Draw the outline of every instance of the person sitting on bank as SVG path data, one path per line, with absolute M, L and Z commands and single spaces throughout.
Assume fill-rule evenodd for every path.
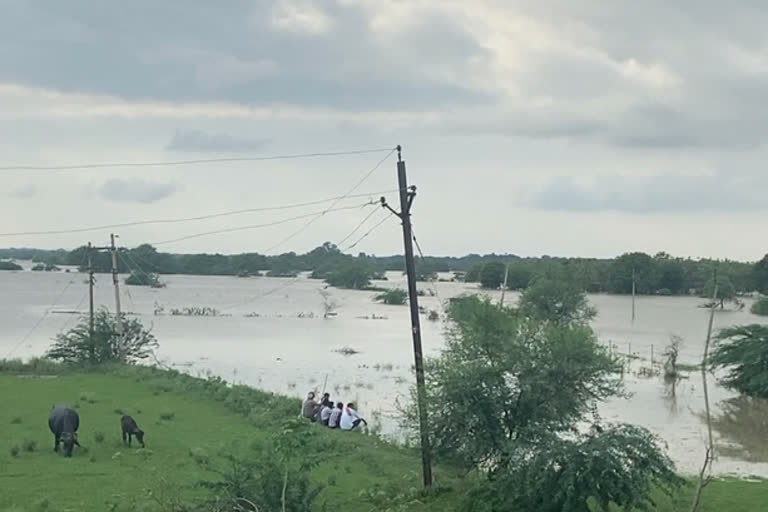
M 366 420 L 362 418 L 359 414 L 354 408 L 354 404 L 349 402 L 343 410 L 341 417 L 340 424 L 340 428 L 343 430 L 352 430 L 356 428 L 361 422 L 367 426 Z
M 321 407 L 319 415 L 320 423 L 325 426 L 328 426 L 329 424 L 330 417 L 333 411 L 334 404 L 331 401 L 330 403 L 326 402 Z
M 322 399 L 320 403 L 321 407 L 324 406 L 328 405 L 332 410 L 334 406 L 334 402 L 330 399 L 330 395 L 327 392 L 323 394 Z
M 302 417 L 311 421 L 316 421 L 316 416 L 319 406 L 315 400 L 315 392 L 309 392 L 306 399 L 302 405 Z
M 328 427 L 334 429 L 339 428 L 340 421 L 343 410 L 343 402 L 338 402 L 335 409 L 333 409 L 329 418 Z

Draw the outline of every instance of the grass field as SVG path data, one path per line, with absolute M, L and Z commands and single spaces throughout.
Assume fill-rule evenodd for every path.
M 178 493 L 190 498 L 203 492 L 194 484 L 207 476 L 190 453 L 216 454 L 224 450 L 235 450 L 273 435 L 285 418 L 297 415 L 298 401 L 245 388 L 234 387 L 166 372 L 138 368 L 50 375 L 17 374 L 0 365 L 0 511 L 58 511 L 159 510 L 149 494 Z M 327 430 L 317 427 L 318 438 L 335 443 L 326 461 L 313 470 L 312 479 L 325 487 L 315 503 L 315 510 L 354 511 L 385 510 L 385 504 L 376 498 L 402 496 L 400 511 L 455 510 L 464 484 L 443 468 L 436 468 L 437 479 L 443 489 L 435 497 L 417 500 L 420 477 L 420 459 L 414 451 L 391 446 L 371 436 Z M 745 512 L 768 511 L 768 482 L 716 481 L 704 490 L 703 512 Z M 53 452 L 53 438 L 47 427 L 47 414 L 53 403 L 77 404 L 81 420 L 79 437 L 84 449 L 77 449 L 70 460 Z M 132 414 L 146 433 L 146 449 L 123 447 L 119 422 L 122 413 Z M 657 512 L 683 512 L 690 508 L 691 488 L 684 488 L 673 498 L 659 497 Z

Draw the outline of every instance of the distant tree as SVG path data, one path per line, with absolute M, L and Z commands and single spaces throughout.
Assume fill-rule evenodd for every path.
M 761 293 L 768 295 L 768 253 L 762 259 L 753 266 L 752 273 L 752 281 L 754 290 L 758 291 Z
M 336 301 L 334 301 L 330 293 L 326 290 L 318 290 L 322 300 L 324 312 L 324 318 L 328 319 L 327 318 L 331 316 L 335 316 L 339 305 Z
M 660 290 L 668 290 L 667 295 L 673 295 L 685 293 L 685 271 L 681 260 L 671 258 L 667 253 L 658 253 L 654 258 L 654 262 L 657 268 L 658 276 L 657 289 L 653 291 L 660 293 Z
M 611 268 L 610 287 L 611 292 L 623 294 L 628 294 L 632 292 L 633 272 L 635 277 L 636 292 L 639 294 L 652 294 L 660 288 L 659 283 L 659 278 L 655 261 L 650 255 L 640 252 L 634 252 L 621 255 L 613 261 Z
M 584 291 L 573 282 L 561 281 L 545 278 L 535 280 L 523 293 L 520 299 L 519 306 L 520 312 L 527 317 L 542 320 L 549 320 L 561 324 L 584 323 L 593 319 L 597 313 L 596 309 L 590 305 Z
M 717 280 L 718 285 L 717 294 L 717 301 L 721 309 L 724 309 L 725 302 L 735 300 L 736 296 L 736 290 L 730 279 L 726 276 L 722 275 L 718 275 Z M 715 282 L 713 278 L 710 278 L 705 284 L 701 294 L 703 298 L 712 298 L 714 294 Z
M 732 327 L 721 330 L 715 338 L 714 349 L 710 357 L 710 363 L 713 369 L 727 370 L 727 374 L 721 379 L 721 383 L 726 387 L 752 397 L 768 398 L 768 325 L 753 324 L 742 326 Z
M 61 269 L 54 264 L 46 263 L 38 263 L 32 267 L 31 270 L 36 272 L 45 271 L 45 272 L 60 271 Z
M 373 269 L 365 263 L 356 261 L 350 261 L 337 267 L 326 275 L 325 281 L 330 285 L 339 288 L 355 289 L 359 290 L 364 289 L 370 286 L 370 282 L 375 274 Z
M 125 284 L 131 286 L 146 286 L 154 288 L 163 288 L 167 285 L 159 280 L 159 275 L 152 273 L 136 272 L 132 272 L 129 277 L 125 279 Z
M 124 362 L 133 363 L 149 358 L 158 346 L 156 339 L 150 331 L 145 329 L 139 320 L 131 318 L 122 317 L 123 335 L 117 334 L 116 316 L 111 314 L 105 309 L 101 309 L 95 313 L 94 322 L 94 335 L 92 340 L 89 333 L 89 321 L 87 317 L 82 317 L 76 326 L 65 333 L 55 336 L 54 343 L 45 355 L 52 359 L 69 363 L 86 363 L 97 364 L 120 361 L 122 353 Z
M 407 303 L 408 295 L 406 291 L 402 289 L 392 289 L 375 296 L 373 300 L 389 305 L 403 305 Z
M 507 279 L 507 287 L 512 290 L 523 290 L 527 288 L 534 277 L 534 274 L 531 270 L 525 263 L 516 262 L 511 264 L 510 263 Z
M 759 299 L 752 305 L 750 310 L 753 314 L 763 316 L 768 316 L 768 297 L 763 297 Z
M 23 268 L 19 265 L 11 261 L 0 261 L 0 271 L 16 271 L 23 270 Z
M 503 284 L 506 267 L 504 263 L 498 261 L 486 263 L 483 267 L 480 272 L 479 280 L 482 287 L 488 289 L 498 289 Z

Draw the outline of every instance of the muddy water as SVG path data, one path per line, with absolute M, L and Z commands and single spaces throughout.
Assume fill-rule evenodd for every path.
M 407 400 L 412 356 L 408 308 L 374 304 L 373 293 L 328 289 L 338 306 L 336 318 L 323 319 L 322 282 L 304 279 L 167 276 L 167 289 L 122 288 L 123 310 L 140 316 L 154 331 L 162 346 L 158 357 L 192 374 L 215 373 L 229 380 L 301 397 L 310 389 L 328 390 L 334 398 L 356 401 L 364 414 L 386 435 L 398 436 L 397 405 Z M 680 363 L 695 363 L 701 358 L 708 312 L 697 307 L 701 301 L 695 298 L 647 297 L 637 298 L 635 322 L 631 321 L 631 298 L 597 295 L 589 297 L 600 313 L 593 323 L 602 343 L 611 344 L 612 350 L 635 355 L 625 377 L 632 397 L 603 404 L 599 410 L 606 420 L 636 423 L 651 429 L 667 442 L 670 454 L 682 472 L 697 472 L 704 455 L 703 397 L 700 373 L 692 373 L 671 388 L 658 377 L 641 377 L 653 357 L 656 361 L 673 334 L 682 338 Z M 74 312 L 88 309 L 85 276 L 75 273 L 0 272 L 0 356 L 24 357 L 43 354 L 53 336 L 75 322 Z M 719 456 L 714 467 L 719 474 L 768 475 L 768 403 L 738 397 L 710 382 Z M 210 318 L 153 315 L 157 304 L 166 307 L 209 306 L 231 316 Z M 443 342 L 443 324 L 422 319 L 425 353 L 437 354 Z M 717 313 L 715 327 L 763 321 L 748 313 L 748 307 L 743 312 Z M 435 284 L 440 301 L 465 293 L 477 293 L 475 286 L 441 282 Z M 112 307 L 113 299 L 110 276 L 99 275 L 96 290 L 96 304 Z M 394 287 L 405 285 L 402 276 L 391 273 L 389 281 L 378 284 Z M 438 297 L 422 297 L 420 303 L 429 309 L 439 309 Z M 350 347 L 359 353 L 347 357 L 336 351 Z M 507 294 L 506 301 L 516 301 L 516 294 Z

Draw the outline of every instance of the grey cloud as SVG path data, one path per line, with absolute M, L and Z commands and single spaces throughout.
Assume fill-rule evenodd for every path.
M 139 203 L 146 204 L 159 201 L 168 197 L 178 190 L 178 186 L 171 183 L 158 183 L 135 178 L 133 179 L 111 179 L 105 182 L 101 187 L 99 191 L 101 196 L 106 199 L 120 202 Z
M 588 183 L 579 183 L 567 176 L 553 179 L 526 200 L 528 206 L 548 210 L 589 212 L 614 211 L 643 214 L 657 213 L 722 212 L 737 212 L 762 211 L 768 209 L 768 204 L 765 200 L 764 191 L 768 185 L 768 179 L 759 175 L 738 175 L 730 173 L 717 173 L 713 175 L 690 175 L 662 174 L 644 177 L 628 176 L 601 176 Z
M 37 195 L 38 189 L 36 185 L 32 184 L 28 184 L 17 187 L 11 190 L 8 195 L 13 198 L 24 199 L 33 197 Z
M 116 2 L 69 1 L 45 0 L 32 4 L 24 0 L 7 1 L 0 22 L 4 42 L 0 57 L 0 80 L 47 87 L 60 90 L 108 94 L 133 99 L 184 101 L 228 101 L 251 104 L 288 103 L 314 106 L 323 105 L 355 110 L 386 109 L 420 110 L 442 105 L 487 103 L 495 100 L 485 93 L 440 77 L 425 76 L 418 59 L 439 60 L 459 75 L 470 59 L 486 52 L 456 21 L 441 20 L 439 33 L 413 48 L 395 38 L 383 45 L 370 30 L 371 12 L 362 7 L 326 0 L 308 3 L 334 21 L 330 31 L 312 36 L 277 30 L 271 25 L 272 9 L 280 0 L 253 2 L 242 0 L 220 3 L 168 1 L 160 8 L 148 0 L 120 4 L 120 15 L 115 15 Z M 431 17 L 413 27 L 414 35 L 430 28 Z M 31 30 L 30 26 L 45 27 L 45 31 Z
M 190 130 L 186 131 L 177 131 L 170 142 L 166 145 L 166 150 L 181 152 L 244 152 L 262 149 L 269 142 L 265 139 L 240 137 L 224 133 L 209 133 L 199 130 Z

